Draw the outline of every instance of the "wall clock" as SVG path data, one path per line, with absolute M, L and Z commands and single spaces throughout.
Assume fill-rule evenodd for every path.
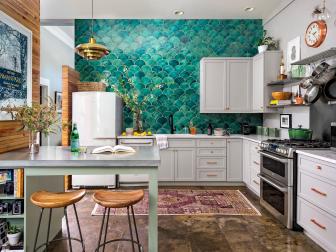
M 326 37 L 327 33 L 327 25 L 325 21 L 323 20 L 316 20 L 318 21 L 314 21 L 308 25 L 305 36 L 305 41 L 307 45 L 307 46 L 315 48 L 319 47 L 322 44 Z

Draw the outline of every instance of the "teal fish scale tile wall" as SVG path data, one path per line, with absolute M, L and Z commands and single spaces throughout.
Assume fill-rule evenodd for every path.
M 140 90 L 140 94 L 147 94 L 152 87 L 159 85 L 159 89 L 153 92 L 154 98 L 147 104 L 143 114 L 144 127 L 158 133 L 169 133 L 168 115 L 174 114 L 174 121 L 178 132 L 191 121 L 197 126 L 198 130 L 204 132 L 210 122 L 216 127 L 229 127 L 232 133 L 239 133 L 241 122 L 247 122 L 253 125 L 262 125 L 262 114 L 199 114 L 200 58 L 205 57 L 236 57 L 253 56 L 257 53 L 256 42 L 262 35 L 263 28 L 261 20 L 95 20 L 94 25 L 95 36 L 98 42 L 106 45 L 111 51 L 110 55 L 98 61 L 88 61 L 76 55 L 75 68 L 80 72 L 82 81 L 100 81 L 103 75 L 108 77 L 108 83 L 118 83 L 119 76 L 123 76 L 123 65 L 128 66 L 130 75 L 136 86 Z M 75 44 L 86 43 L 90 35 L 90 20 L 75 20 Z M 133 127 L 132 113 L 125 107 L 124 112 L 124 127 Z

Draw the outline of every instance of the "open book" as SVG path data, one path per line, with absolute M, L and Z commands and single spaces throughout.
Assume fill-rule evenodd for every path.
M 95 148 L 92 152 L 92 154 L 98 154 L 106 152 L 117 153 L 125 152 L 126 153 L 132 153 L 136 152 L 132 147 L 123 145 L 117 145 L 113 147 L 111 146 L 106 146 Z

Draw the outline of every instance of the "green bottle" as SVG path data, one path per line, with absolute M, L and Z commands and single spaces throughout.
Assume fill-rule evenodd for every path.
M 73 127 L 70 138 L 71 148 L 71 152 L 79 152 L 80 145 L 79 144 L 79 135 L 77 127 L 77 124 L 75 123 L 74 122 Z

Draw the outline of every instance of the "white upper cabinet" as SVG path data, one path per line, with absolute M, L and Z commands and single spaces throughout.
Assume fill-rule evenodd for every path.
M 281 57 L 282 53 L 279 51 L 267 51 L 257 55 L 253 57 L 253 80 L 252 91 L 252 106 L 253 112 L 276 112 L 273 110 L 267 109 L 271 96 L 272 89 L 269 87 L 267 87 L 267 84 L 273 81 L 276 81 L 279 74 L 280 65 L 281 61 Z
M 201 82 L 200 95 L 200 113 L 230 113 L 251 112 L 251 101 L 252 92 L 251 94 L 252 78 L 252 58 L 204 58 L 201 60 L 200 77 Z

